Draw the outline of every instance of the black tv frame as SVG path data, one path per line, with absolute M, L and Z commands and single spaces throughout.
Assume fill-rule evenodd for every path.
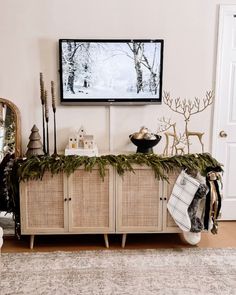
M 61 104 L 66 105 L 125 105 L 146 105 L 161 104 L 162 100 L 162 94 L 163 72 L 163 63 L 164 43 L 164 39 L 66 39 L 62 38 L 64 39 L 59 39 L 59 64 L 60 86 L 60 98 Z M 69 41 L 70 42 L 83 42 L 106 43 L 122 43 L 133 42 L 156 43 L 160 43 L 160 63 L 159 86 L 159 92 L 158 90 L 159 98 L 118 98 L 120 97 L 114 98 L 64 98 L 63 93 L 63 79 L 62 56 L 62 44 Z

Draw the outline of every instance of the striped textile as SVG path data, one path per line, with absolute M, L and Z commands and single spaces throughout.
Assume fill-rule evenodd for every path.
M 196 192 L 197 191 L 200 184 L 197 180 L 185 173 L 185 171 L 182 171 L 178 177 L 172 191 L 171 195 L 167 204 L 167 209 L 168 207 L 169 212 L 176 223 L 183 231 L 190 231 L 191 227 L 191 222 L 190 218 L 188 214 L 188 208 L 192 201 Z

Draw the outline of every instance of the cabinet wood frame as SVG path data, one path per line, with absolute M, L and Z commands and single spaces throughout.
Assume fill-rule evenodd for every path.
M 108 167 L 106 172 L 110 173 L 108 182 L 109 186 L 109 219 L 108 226 L 104 227 L 73 227 L 72 224 L 71 216 L 73 208 L 73 200 L 69 201 L 71 190 L 70 188 L 73 175 L 68 176 L 63 173 L 63 193 L 62 195 L 64 207 L 64 226 L 61 228 L 56 228 L 50 227 L 44 228 L 37 227 L 37 228 L 29 226 L 29 219 L 30 213 L 27 204 L 29 182 L 20 182 L 20 202 L 21 224 L 21 234 L 24 235 L 57 234 L 97 234 L 120 233 L 179 233 L 181 231 L 171 218 L 168 215 L 167 207 L 166 206 L 173 183 L 178 174 L 177 174 L 169 179 L 173 182 L 169 184 L 168 182 L 155 179 L 159 187 L 156 193 L 159 204 L 157 215 L 157 226 L 125 226 L 121 224 L 122 216 L 122 209 L 121 205 L 122 201 L 122 188 L 123 180 L 126 176 L 127 171 L 123 176 L 119 176 L 114 168 Z M 146 166 L 135 165 L 134 169 L 143 170 L 152 169 Z M 153 179 L 155 177 L 153 171 Z M 57 178 L 57 175 L 52 176 Z M 77 170 L 84 169 L 85 168 L 81 168 Z M 101 182 L 103 181 L 101 177 Z

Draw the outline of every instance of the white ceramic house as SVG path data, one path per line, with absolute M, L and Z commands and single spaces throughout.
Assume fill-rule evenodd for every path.
M 84 137 L 86 134 L 86 132 L 83 126 L 81 126 L 77 134 L 78 146 L 78 147 L 82 147 L 84 146 L 83 141 Z
M 78 139 L 76 135 L 73 136 L 73 135 L 69 137 L 69 140 L 68 145 L 69 149 L 78 149 Z
M 94 136 L 92 135 L 84 135 L 82 142 L 83 142 L 83 148 L 86 149 L 93 149 L 95 147 Z
M 83 126 L 81 126 L 79 130 L 75 133 L 69 137 L 69 143 L 68 145 L 69 149 L 73 149 L 84 148 L 84 142 L 83 144 L 84 137 L 86 134 L 86 132 Z
M 82 150 L 94 150 L 95 154 L 93 155 L 97 155 L 97 150 L 95 151 L 96 146 L 93 135 L 86 135 L 86 132 L 83 126 L 81 126 L 79 130 L 74 134 L 72 134 L 69 138 L 68 146 L 66 149 L 66 154 L 80 154 L 84 155 L 84 151 Z

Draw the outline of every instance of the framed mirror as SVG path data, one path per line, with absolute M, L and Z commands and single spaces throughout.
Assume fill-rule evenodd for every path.
M 22 156 L 21 155 L 21 145 L 20 122 L 20 114 L 19 110 L 16 105 L 9 100 L 1 98 L 0 99 L 0 163 L 4 157 L 7 153 L 14 153 L 16 157 Z
M 0 226 L 3 228 L 4 236 L 14 235 L 15 229 L 14 209 L 13 211 L 14 204 L 11 197 L 8 199 L 5 194 L 4 171 L 8 162 L 9 162 L 10 158 L 19 157 L 21 156 L 21 133 L 20 114 L 19 110 L 15 104 L 9 100 L 0 97 Z

